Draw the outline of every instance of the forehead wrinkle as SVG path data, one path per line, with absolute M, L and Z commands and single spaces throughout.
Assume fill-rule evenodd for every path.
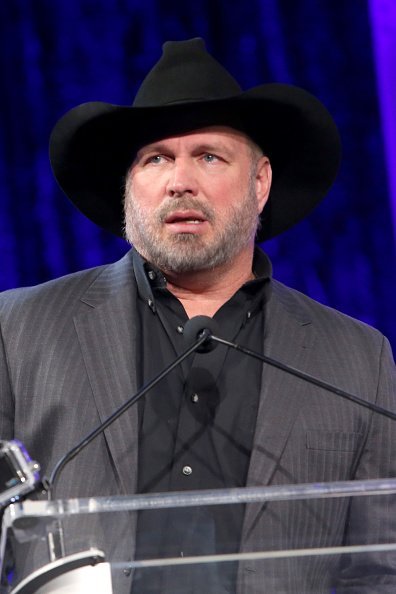
M 148 153 L 155 152 L 155 153 L 160 152 L 165 152 L 170 149 L 169 148 L 166 144 L 166 140 L 161 140 L 149 144 L 142 147 L 137 151 L 136 156 L 138 158 L 143 155 Z
M 187 148 L 192 151 L 192 153 L 221 151 L 230 154 L 233 152 L 221 139 L 210 141 L 202 141 L 193 138 L 187 140 Z M 171 138 L 166 140 L 162 140 L 142 147 L 137 153 L 138 157 L 152 152 L 157 153 L 165 153 L 174 151 L 173 142 L 170 146 L 168 140 L 171 142 L 174 140 L 179 141 L 183 139 L 180 139 Z
M 241 142 L 244 146 L 248 146 L 254 144 L 250 137 L 243 132 L 232 127 L 220 126 L 210 126 L 205 128 L 193 130 L 182 134 L 159 139 L 140 147 L 136 154 L 137 158 L 142 155 L 152 152 L 165 152 L 173 149 L 168 143 L 180 143 L 185 139 L 188 144 L 197 142 L 197 146 L 194 150 L 210 151 L 221 150 L 230 153 L 233 151 L 227 145 L 227 140 L 233 144 Z M 214 139 L 204 140 L 194 140 L 201 135 L 211 135 Z

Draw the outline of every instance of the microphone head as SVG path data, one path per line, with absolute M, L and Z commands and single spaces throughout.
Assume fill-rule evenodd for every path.
M 208 338 L 197 348 L 197 352 L 202 353 L 212 351 L 217 345 L 216 341 L 212 340 L 212 336 L 219 333 L 219 328 L 217 322 L 212 318 L 203 315 L 199 316 L 196 316 L 188 320 L 184 327 L 184 331 L 183 335 L 187 342 L 192 344 L 198 340 L 206 333 Z

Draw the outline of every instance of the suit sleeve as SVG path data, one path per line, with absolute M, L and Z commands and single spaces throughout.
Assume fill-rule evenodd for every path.
M 10 440 L 14 438 L 14 399 L 11 384 L 8 364 L 5 346 L 0 324 L 0 439 Z
M 396 494 L 389 495 L 363 496 L 351 498 L 348 521 L 345 536 L 345 545 L 360 545 L 396 543 Z M 372 553 L 354 553 L 343 557 L 339 583 L 336 589 L 337 594 L 390 594 L 396 592 L 396 550 L 388 552 Z M 373 412 L 369 432 L 356 470 L 355 479 L 360 480 L 379 478 L 396 478 L 396 421 Z M 396 382 L 395 367 L 389 343 L 384 338 L 379 364 L 376 402 L 381 406 L 396 412 Z

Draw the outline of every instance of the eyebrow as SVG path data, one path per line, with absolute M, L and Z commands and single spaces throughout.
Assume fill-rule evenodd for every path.
M 167 150 L 167 148 L 165 144 L 160 142 L 156 143 L 153 143 L 142 147 L 137 151 L 137 155 L 145 154 L 151 152 L 163 152 Z
M 199 144 L 194 150 L 194 151 L 211 153 L 221 152 L 227 155 L 231 156 L 232 152 L 222 143 L 220 142 L 216 144 L 206 143 Z
M 193 154 L 206 153 L 215 153 L 220 152 L 230 157 L 232 156 L 233 152 L 226 147 L 220 140 L 219 143 L 202 143 L 198 144 L 194 147 L 192 152 Z M 145 146 L 138 150 L 137 155 L 136 155 L 138 159 L 147 154 L 152 153 L 166 153 L 170 151 L 169 147 L 163 142 L 159 141 Z

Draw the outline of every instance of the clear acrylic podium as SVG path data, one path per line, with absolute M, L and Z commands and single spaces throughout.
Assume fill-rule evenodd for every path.
M 207 591 L 216 592 L 216 573 L 219 567 L 233 567 L 233 590 L 239 594 L 332 594 L 344 591 L 336 587 L 337 573 L 343 567 L 356 566 L 360 572 L 370 573 L 369 567 L 381 567 L 384 573 L 377 577 L 373 568 L 371 593 L 396 593 L 396 540 L 394 531 L 395 517 L 389 516 L 389 534 L 367 534 L 364 516 L 357 524 L 359 528 L 346 545 L 341 542 L 323 543 L 313 534 L 304 534 L 304 526 L 300 526 L 300 534 L 293 538 L 261 539 L 254 547 L 244 546 L 237 552 L 207 551 L 200 555 L 166 554 L 159 558 L 134 559 L 134 537 L 137 514 L 143 510 L 147 513 L 177 513 L 180 509 L 201 519 L 212 506 L 221 505 L 254 507 L 258 518 L 263 511 L 268 517 L 263 524 L 276 522 L 276 530 L 282 531 L 287 517 L 295 518 L 303 510 L 319 524 L 326 521 L 328 532 L 340 521 L 337 513 L 328 518 L 327 509 L 345 509 L 362 497 L 373 503 L 383 502 L 390 511 L 396 511 L 396 479 L 375 480 L 261 487 L 208 491 L 184 492 L 124 497 L 78 499 L 47 501 L 27 501 L 10 505 L 4 512 L 1 539 L 1 554 L 3 578 L 2 593 L 27 594 L 129 594 L 134 580 L 134 594 L 140 592 L 135 582 L 148 572 L 155 572 L 161 580 L 177 575 L 169 592 L 173 594 L 196 594 L 195 584 L 202 579 L 208 586 Z M 52 546 L 62 537 L 64 542 L 64 552 L 54 556 Z M 12 584 L 5 585 L 4 577 L 7 573 Z M 171 523 L 168 539 L 172 539 Z M 322 519 L 321 510 L 327 511 Z M 163 536 L 153 534 L 153 539 Z

